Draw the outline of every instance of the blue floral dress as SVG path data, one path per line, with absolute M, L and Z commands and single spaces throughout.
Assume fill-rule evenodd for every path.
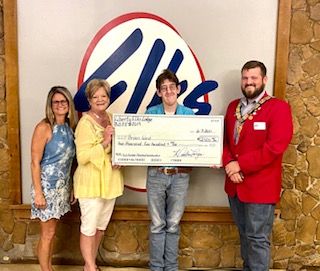
M 46 209 L 35 208 L 35 193 L 33 183 L 31 186 L 31 219 L 39 218 L 43 222 L 53 218 L 60 219 L 61 216 L 70 211 L 70 193 L 71 189 L 70 174 L 72 163 L 75 153 L 74 135 L 67 123 L 62 125 L 55 125 L 53 129 L 51 140 L 46 144 L 41 162 L 40 161 L 41 171 L 41 181 L 42 189 L 46 202 Z

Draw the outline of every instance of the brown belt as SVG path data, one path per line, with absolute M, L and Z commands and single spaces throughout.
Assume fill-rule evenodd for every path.
M 158 167 L 158 171 L 161 171 L 163 174 L 168 175 L 172 175 L 180 173 L 190 173 L 192 170 L 192 168 L 174 167 L 176 168 L 164 167 Z

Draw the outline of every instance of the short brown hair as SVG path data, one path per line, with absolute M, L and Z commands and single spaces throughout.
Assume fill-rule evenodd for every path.
M 255 60 L 251 60 L 244 64 L 244 65 L 241 70 L 242 73 L 243 70 L 247 70 L 259 67 L 261 71 L 261 76 L 264 77 L 266 76 L 267 72 L 267 70 L 265 66 L 262 62 Z
M 161 74 L 160 74 L 156 80 L 156 88 L 159 89 L 160 89 L 161 84 L 167 79 L 170 81 L 174 82 L 176 85 L 177 87 L 179 84 L 179 80 L 175 73 L 168 69 L 164 69 L 166 70 L 163 70 Z

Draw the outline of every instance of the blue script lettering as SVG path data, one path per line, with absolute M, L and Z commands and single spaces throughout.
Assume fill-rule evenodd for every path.
M 143 39 L 142 31 L 139 29 L 135 29 L 129 36 L 110 57 L 103 62 L 103 63 L 80 87 L 74 98 L 76 110 L 80 112 L 85 112 L 89 110 L 89 104 L 85 96 L 85 89 L 89 81 L 94 78 L 106 79 L 112 74 L 133 55 L 140 46 Z M 125 113 L 137 113 L 139 108 L 146 93 L 157 68 L 162 58 L 165 51 L 165 42 L 161 39 L 157 39 L 154 43 L 147 58 L 132 95 L 125 110 Z M 197 101 L 199 98 L 208 93 L 215 90 L 218 86 L 218 82 L 211 80 L 203 81 L 191 91 L 188 96 L 184 99 L 183 104 L 195 110 L 197 115 L 208 115 L 211 110 L 211 106 L 209 103 Z M 121 81 L 111 86 L 111 91 L 110 104 L 116 101 L 127 89 L 127 84 L 125 81 Z M 168 68 L 174 72 L 177 72 L 183 61 L 183 54 L 181 50 L 177 49 L 171 59 Z M 147 107 L 155 105 L 161 102 L 155 93 L 152 99 Z M 188 87 L 188 83 L 187 80 L 182 80 L 180 95 L 186 91 Z

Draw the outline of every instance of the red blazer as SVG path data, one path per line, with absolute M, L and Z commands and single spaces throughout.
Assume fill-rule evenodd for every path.
M 234 184 L 227 175 L 225 185 L 225 190 L 228 196 L 234 197 L 236 193 L 240 201 L 254 203 L 274 203 L 278 202 L 280 198 L 282 175 L 282 157 L 291 140 L 293 132 L 292 116 L 290 106 L 285 102 L 272 97 L 262 105 L 250 121 L 248 117 L 243 126 L 238 143 L 239 144 L 235 144 L 234 135 L 236 119 L 235 113 L 239 99 L 230 103 L 227 110 L 225 118 L 225 127 L 223 155 L 223 166 L 234 160 L 238 161 L 242 172 L 244 176 L 244 181 L 240 184 Z M 265 129 L 261 128 L 265 125 Z

